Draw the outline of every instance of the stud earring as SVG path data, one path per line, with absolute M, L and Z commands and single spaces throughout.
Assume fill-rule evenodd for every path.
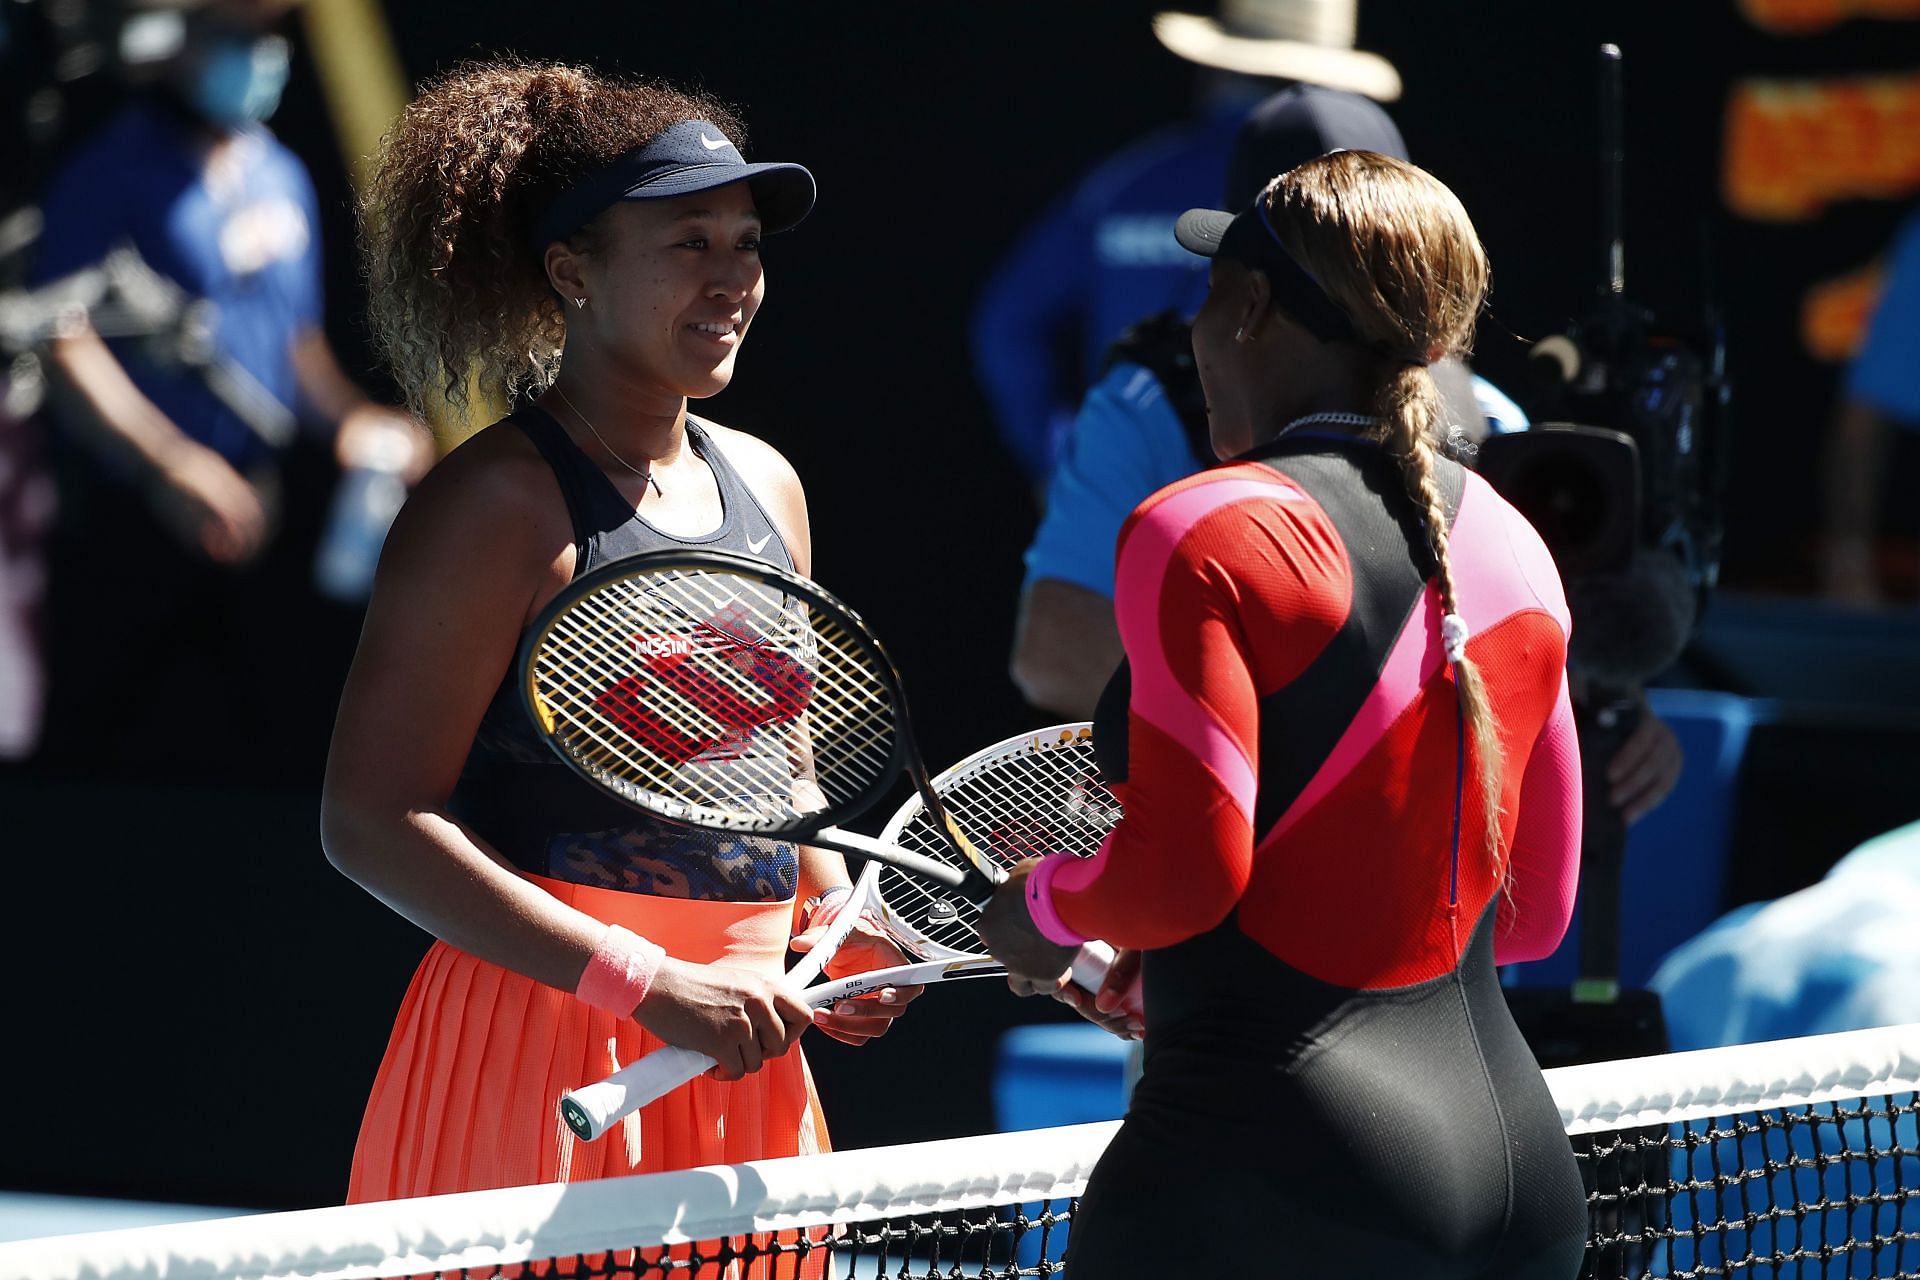
M 1236 342 L 1240 342 L 1244 343 L 1246 339 L 1244 325 L 1236 330 L 1234 337 Z
M 588 301 L 586 297 L 582 296 L 573 298 L 572 301 L 577 309 L 584 309 Z

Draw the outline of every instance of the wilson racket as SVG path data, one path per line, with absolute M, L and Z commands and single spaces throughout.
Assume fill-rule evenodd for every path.
M 569 585 L 542 613 L 523 643 L 519 661 L 523 699 L 536 727 L 559 757 L 591 784 L 645 812 L 677 824 L 804 842 L 887 862 L 980 902 L 990 896 L 994 881 L 954 828 L 944 859 L 907 853 L 836 825 L 858 816 L 884 794 L 903 768 L 936 818 L 943 813 L 912 736 L 901 680 L 873 633 L 850 608 L 809 580 L 746 556 L 694 549 L 671 549 L 615 562 Z
M 932 789 L 971 845 L 1001 873 L 1031 856 L 1062 850 L 1091 857 L 1120 815 L 1119 806 L 1097 775 L 1089 724 L 1075 723 L 1019 735 L 976 752 L 932 780 Z M 819 973 L 864 911 L 903 952 L 934 963 L 935 981 L 1005 973 L 988 956 L 980 955 L 974 929 L 980 905 L 876 860 L 869 860 L 827 932 L 788 977 L 801 983 Z M 583 1139 L 595 1140 L 625 1116 L 710 1069 L 714 1060 L 693 1050 L 670 1046 L 631 1063 L 605 1080 L 563 1096 L 560 1109 L 570 1128 Z M 950 856 L 945 839 L 918 793 L 897 809 L 880 836 L 881 843 L 937 858 Z M 886 986 L 930 980 L 905 975 L 930 968 L 923 964 L 871 973 L 860 992 L 810 990 L 804 995 L 815 1008 Z M 1094 942 L 1076 959 L 1075 972 L 1082 985 L 1097 987 L 1113 957 L 1110 948 Z M 900 901 L 888 901 L 889 885 Z
M 1088 722 L 1076 722 L 1038 730 L 996 743 L 955 764 L 934 780 L 934 790 L 971 849 L 991 863 L 997 880 L 1027 859 L 1062 852 L 1091 858 L 1122 815 L 1120 804 L 1100 777 Z M 882 863 L 877 869 L 877 899 L 883 928 L 893 937 L 913 939 L 914 953 L 930 960 L 978 953 L 977 924 L 982 904 Z M 938 857 L 946 842 L 941 823 L 916 793 L 897 810 L 878 838 L 904 851 Z M 1103 963 L 1083 981 L 1076 961 L 1076 981 L 1096 990 L 1113 953 L 1102 944 L 1088 944 Z

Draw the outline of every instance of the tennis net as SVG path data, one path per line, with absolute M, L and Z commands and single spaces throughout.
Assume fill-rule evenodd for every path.
M 803 1277 L 1007 1277 L 1070 1274 L 1072 1213 L 1087 1176 L 1116 1126 L 1107 1122 L 560 1186 L 528 1187 L 0 1245 L 0 1280 L 99 1280 L 106 1277 L 347 1280 L 408 1276 L 670 1277 L 674 1280 L 798 1280 Z M 1591 1237 L 1583 1274 L 1592 1277 L 1920 1277 L 1920 1024 L 1562 1069 L 1547 1073 L 1589 1187 Z M 1168 1244 L 1169 1275 L 1179 1275 L 1177 1239 Z M 1183 1212 L 1205 1214 L 1204 1190 Z

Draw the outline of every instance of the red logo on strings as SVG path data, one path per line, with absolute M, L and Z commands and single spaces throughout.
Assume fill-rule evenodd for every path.
M 791 653 L 740 634 L 737 619 L 715 619 L 715 637 L 634 636 L 629 645 L 642 662 L 639 671 L 614 681 L 595 698 L 595 708 L 618 728 L 674 768 L 698 759 L 732 759 L 745 753 L 757 729 L 794 720 L 806 710 L 813 693 L 814 673 Z M 729 664 L 745 680 L 728 677 L 716 664 Z

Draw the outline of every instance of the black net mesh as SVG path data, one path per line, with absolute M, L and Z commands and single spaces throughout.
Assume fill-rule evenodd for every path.
M 1589 1189 L 1592 1235 L 1582 1276 L 1600 1280 L 1634 1277 L 1875 1277 L 1920 1277 L 1920 1142 L 1916 1142 L 1917 1095 L 1911 1093 L 1732 1114 L 1689 1122 L 1584 1135 L 1572 1139 Z

